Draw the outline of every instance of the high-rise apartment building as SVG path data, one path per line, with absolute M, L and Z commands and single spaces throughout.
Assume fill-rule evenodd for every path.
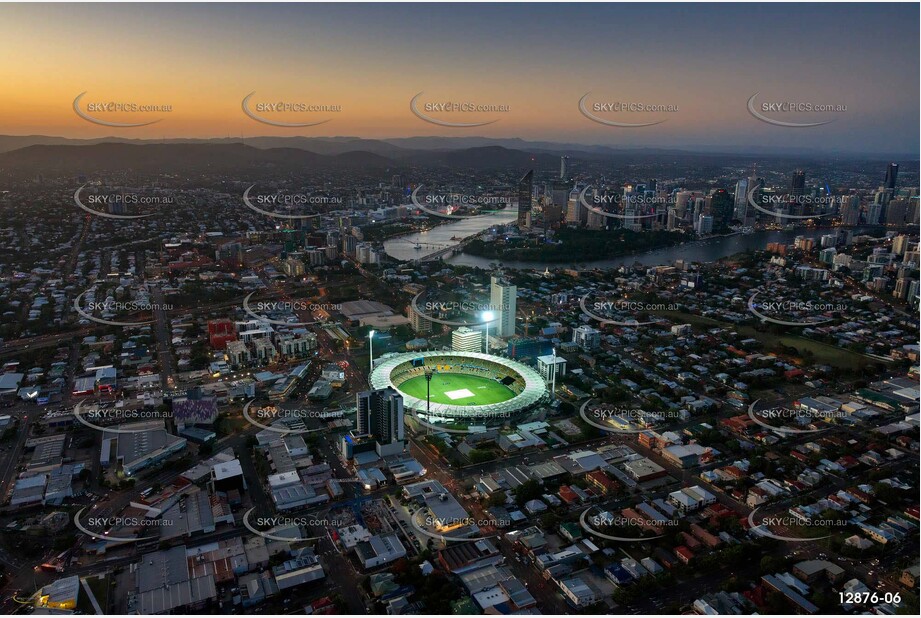
M 465 326 L 461 326 L 452 332 L 452 350 L 460 352 L 482 352 L 483 348 L 483 331 L 475 330 Z
M 357 409 L 357 433 L 361 435 L 367 435 L 376 442 L 376 449 L 379 455 L 384 456 L 401 453 L 404 447 L 404 412 L 402 395 L 393 388 L 359 392 L 356 397 Z
M 529 170 L 521 179 L 518 184 L 518 208 L 517 223 L 520 228 L 526 228 L 530 226 L 530 215 L 532 207 L 533 191 L 533 170 Z
M 888 189 L 895 189 L 897 180 L 899 165 L 895 163 L 891 163 L 887 165 L 887 169 L 884 186 Z
M 517 288 L 502 277 L 494 275 L 491 279 L 490 300 L 491 309 L 495 314 L 497 319 L 489 325 L 495 325 L 495 335 L 499 337 L 510 337 L 515 335 L 515 319 L 517 295 Z

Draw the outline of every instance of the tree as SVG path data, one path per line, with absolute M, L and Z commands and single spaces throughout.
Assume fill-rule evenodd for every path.
M 474 449 L 467 455 L 470 462 L 474 464 L 484 463 L 496 459 L 496 454 L 492 451 L 484 449 Z
M 541 496 L 542 492 L 541 484 L 535 480 L 528 480 L 514 489 L 514 495 L 516 503 L 520 506 L 522 506 L 529 501 L 539 498 Z
M 502 506 L 506 503 L 507 499 L 507 493 L 500 491 L 493 493 L 487 500 L 486 503 L 488 507 Z

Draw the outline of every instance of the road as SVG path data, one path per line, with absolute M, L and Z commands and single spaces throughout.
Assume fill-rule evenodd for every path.
M 172 339 L 171 328 L 166 307 L 167 307 L 161 286 L 151 286 L 151 299 L 154 306 L 153 315 L 155 322 L 155 329 L 157 344 L 158 358 L 160 366 L 161 388 L 165 391 L 173 387 L 175 383 L 175 360 L 173 356 L 171 343 Z

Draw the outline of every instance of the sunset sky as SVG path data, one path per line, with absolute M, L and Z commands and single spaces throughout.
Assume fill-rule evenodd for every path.
M 798 147 L 847 152 L 917 153 L 919 128 L 919 8 L 916 4 L 786 5 L 282 5 L 22 5 L 0 5 L 0 134 L 39 134 L 72 137 L 207 137 L 277 135 L 388 137 L 435 135 L 504 137 L 627 146 L 727 146 Z M 800 129 L 777 127 L 754 119 L 745 104 L 758 91 L 764 99 L 847 105 L 844 113 L 783 116 L 805 122 L 835 118 L 828 126 Z M 458 101 L 509 106 L 510 112 L 442 118 L 463 121 L 498 118 L 498 122 L 478 128 L 447 128 L 427 123 L 410 113 L 409 100 L 422 90 L 426 101 Z M 333 118 L 321 126 L 291 129 L 263 125 L 242 114 L 241 99 L 255 90 L 254 101 L 289 101 L 342 106 L 341 113 L 273 115 L 288 122 Z M 73 98 L 86 90 L 85 100 L 173 105 L 169 113 L 104 116 L 122 122 L 163 119 L 147 127 L 113 129 L 82 120 L 72 109 Z M 608 127 L 591 121 L 578 112 L 578 100 L 590 91 L 593 101 L 619 101 L 678 106 L 676 113 L 609 115 L 627 122 L 667 119 L 663 124 L 640 128 Z

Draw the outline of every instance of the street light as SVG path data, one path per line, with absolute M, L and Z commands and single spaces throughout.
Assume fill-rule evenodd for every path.
M 485 353 L 489 354 L 489 334 L 488 336 L 489 328 L 489 323 L 495 319 L 495 314 L 491 311 L 487 311 L 482 314 L 482 318 L 485 322 Z
M 370 330 L 368 335 L 369 341 L 370 366 L 369 371 L 373 370 L 373 337 L 377 331 L 374 330 Z

